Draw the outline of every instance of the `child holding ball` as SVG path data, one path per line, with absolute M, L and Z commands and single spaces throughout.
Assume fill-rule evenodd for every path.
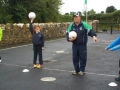
M 36 68 L 42 68 L 43 62 L 42 54 L 42 50 L 44 50 L 44 37 L 42 33 L 40 31 L 40 26 L 39 25 L 35 25 L 33 28 L 33 33 L 32 37 L 33 49 L 34 54 L 33 61 L 33 65 L 34 63 L 33 67 Z M 36 62 L 37 60 L 37 55 L 39 55 L 39 63 L 38 66 Z M 32 24 L 30 26 L 32 29 Z

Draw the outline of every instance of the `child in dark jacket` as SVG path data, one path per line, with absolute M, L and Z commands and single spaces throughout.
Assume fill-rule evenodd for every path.
M 42 33 L 40 31 L 40 26 L 38 25 L 36 25 L 33 27 L 31 22 L 30 27 L 30 31 L 32 31 L 32 36 L 33 50 L 34 53 L 33 58 L 33 67 L 36 68 L 42 68 L 43 62 L 42 53 L 43 48 L 44 50 L 44 37 Z M 37 55 L 39 55 L 39 64 L 35 63 L 37 62 Z

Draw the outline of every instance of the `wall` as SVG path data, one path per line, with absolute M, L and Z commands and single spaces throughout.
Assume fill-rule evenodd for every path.
M 29 24 L 7 24 L 5 25 L 3 24 L 0 25 L 3 29 L 3 38 L 1 43 L 0 41 L 0 48 L 13 46 L 18 45 L 26 44 L 31 43 L 31 33 L 29 31 Z M 65 37 L 65 32 L 69 24 L 70 23 L 34 23 L 33 25 L 37 24 L 41 26 L 41 32 L 44 34 L 45 40 L 54 39 L 58 38 Z
M 31 33 L 29 31 L 29 24 L 21 24 L 23 23 L 15 24 L 11 24 L 9 23 L 5 25 L 3 24 L 0 25 L 3 29 L 3 38 L 1 43 L 0 41 L 0 48 L 6 47 L 10 47 L 13 46 L 26 44 L 31 43 Z M 41 27 L 41 32 L 44 34 L 45 40 L 55 39 L 63 37 L 65 37 L 66 30 L 68 26 L 70 23 L 35 23 L 32 25 L 40 25 Z M 91 22 L 93 21 L 89 21 L 88 24 L 91 25 Z

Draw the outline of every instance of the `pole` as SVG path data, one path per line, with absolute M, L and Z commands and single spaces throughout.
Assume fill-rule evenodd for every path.
M 86 24 L 87 22 L 87 3 L 86 5 Z
M 113 30 L 112 29 L 112 22 L 111 25 L 111 35 Z

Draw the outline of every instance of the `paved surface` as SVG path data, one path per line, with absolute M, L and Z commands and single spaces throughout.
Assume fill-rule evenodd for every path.
M 115 34 L 111 35 L 107 33 L 99 33 L 98 36 L 99 41 L 98 43 L 94 43 L 92 39 L 92 38 L 89 37 L 88 48 L 88 58 L 86 70 L 86 74 L 83 76 L 76 75 L 72 75 L 71 72 L 73 69 L 72 58 L 71 43 L 67 42 L 65 38 L 59 40 L 47 41 L 45 44 L 45 50 L 43 51 L 44 65 L 42 69 L 36 69 L 32 68 L 32 60 L 33 56 L 32 45 L 28 45 L 19 47 L 11 48 L 0 50 L 0 54 L 2 57 L 3 61 L 0 65 L 0 90 L 120 90 L 120 82 L 119 82 L 114 81 L 114 78 L 118 76 L 118 72 L 119 68 L 118 63 L 119 56 L 117 51 L 113 52 L 103 50 L 110 42 L 118 36 L 118 34 Z M 54 81 L 49 82 L 41 81 L 40 79 L 46 77 L 53 77 L 57 79 Z M 109 82 L 110 84 L 111 82 L 115 82 L 118 86 L 116 87 L 112 87 L 108 86 Z M 29 69 L 29 72 L 21 72 L 25 69 Z M 53 61 L 54 62 L 49 62 L 49 61 Z M 58 51 L 60 52 L 55 52 Z

